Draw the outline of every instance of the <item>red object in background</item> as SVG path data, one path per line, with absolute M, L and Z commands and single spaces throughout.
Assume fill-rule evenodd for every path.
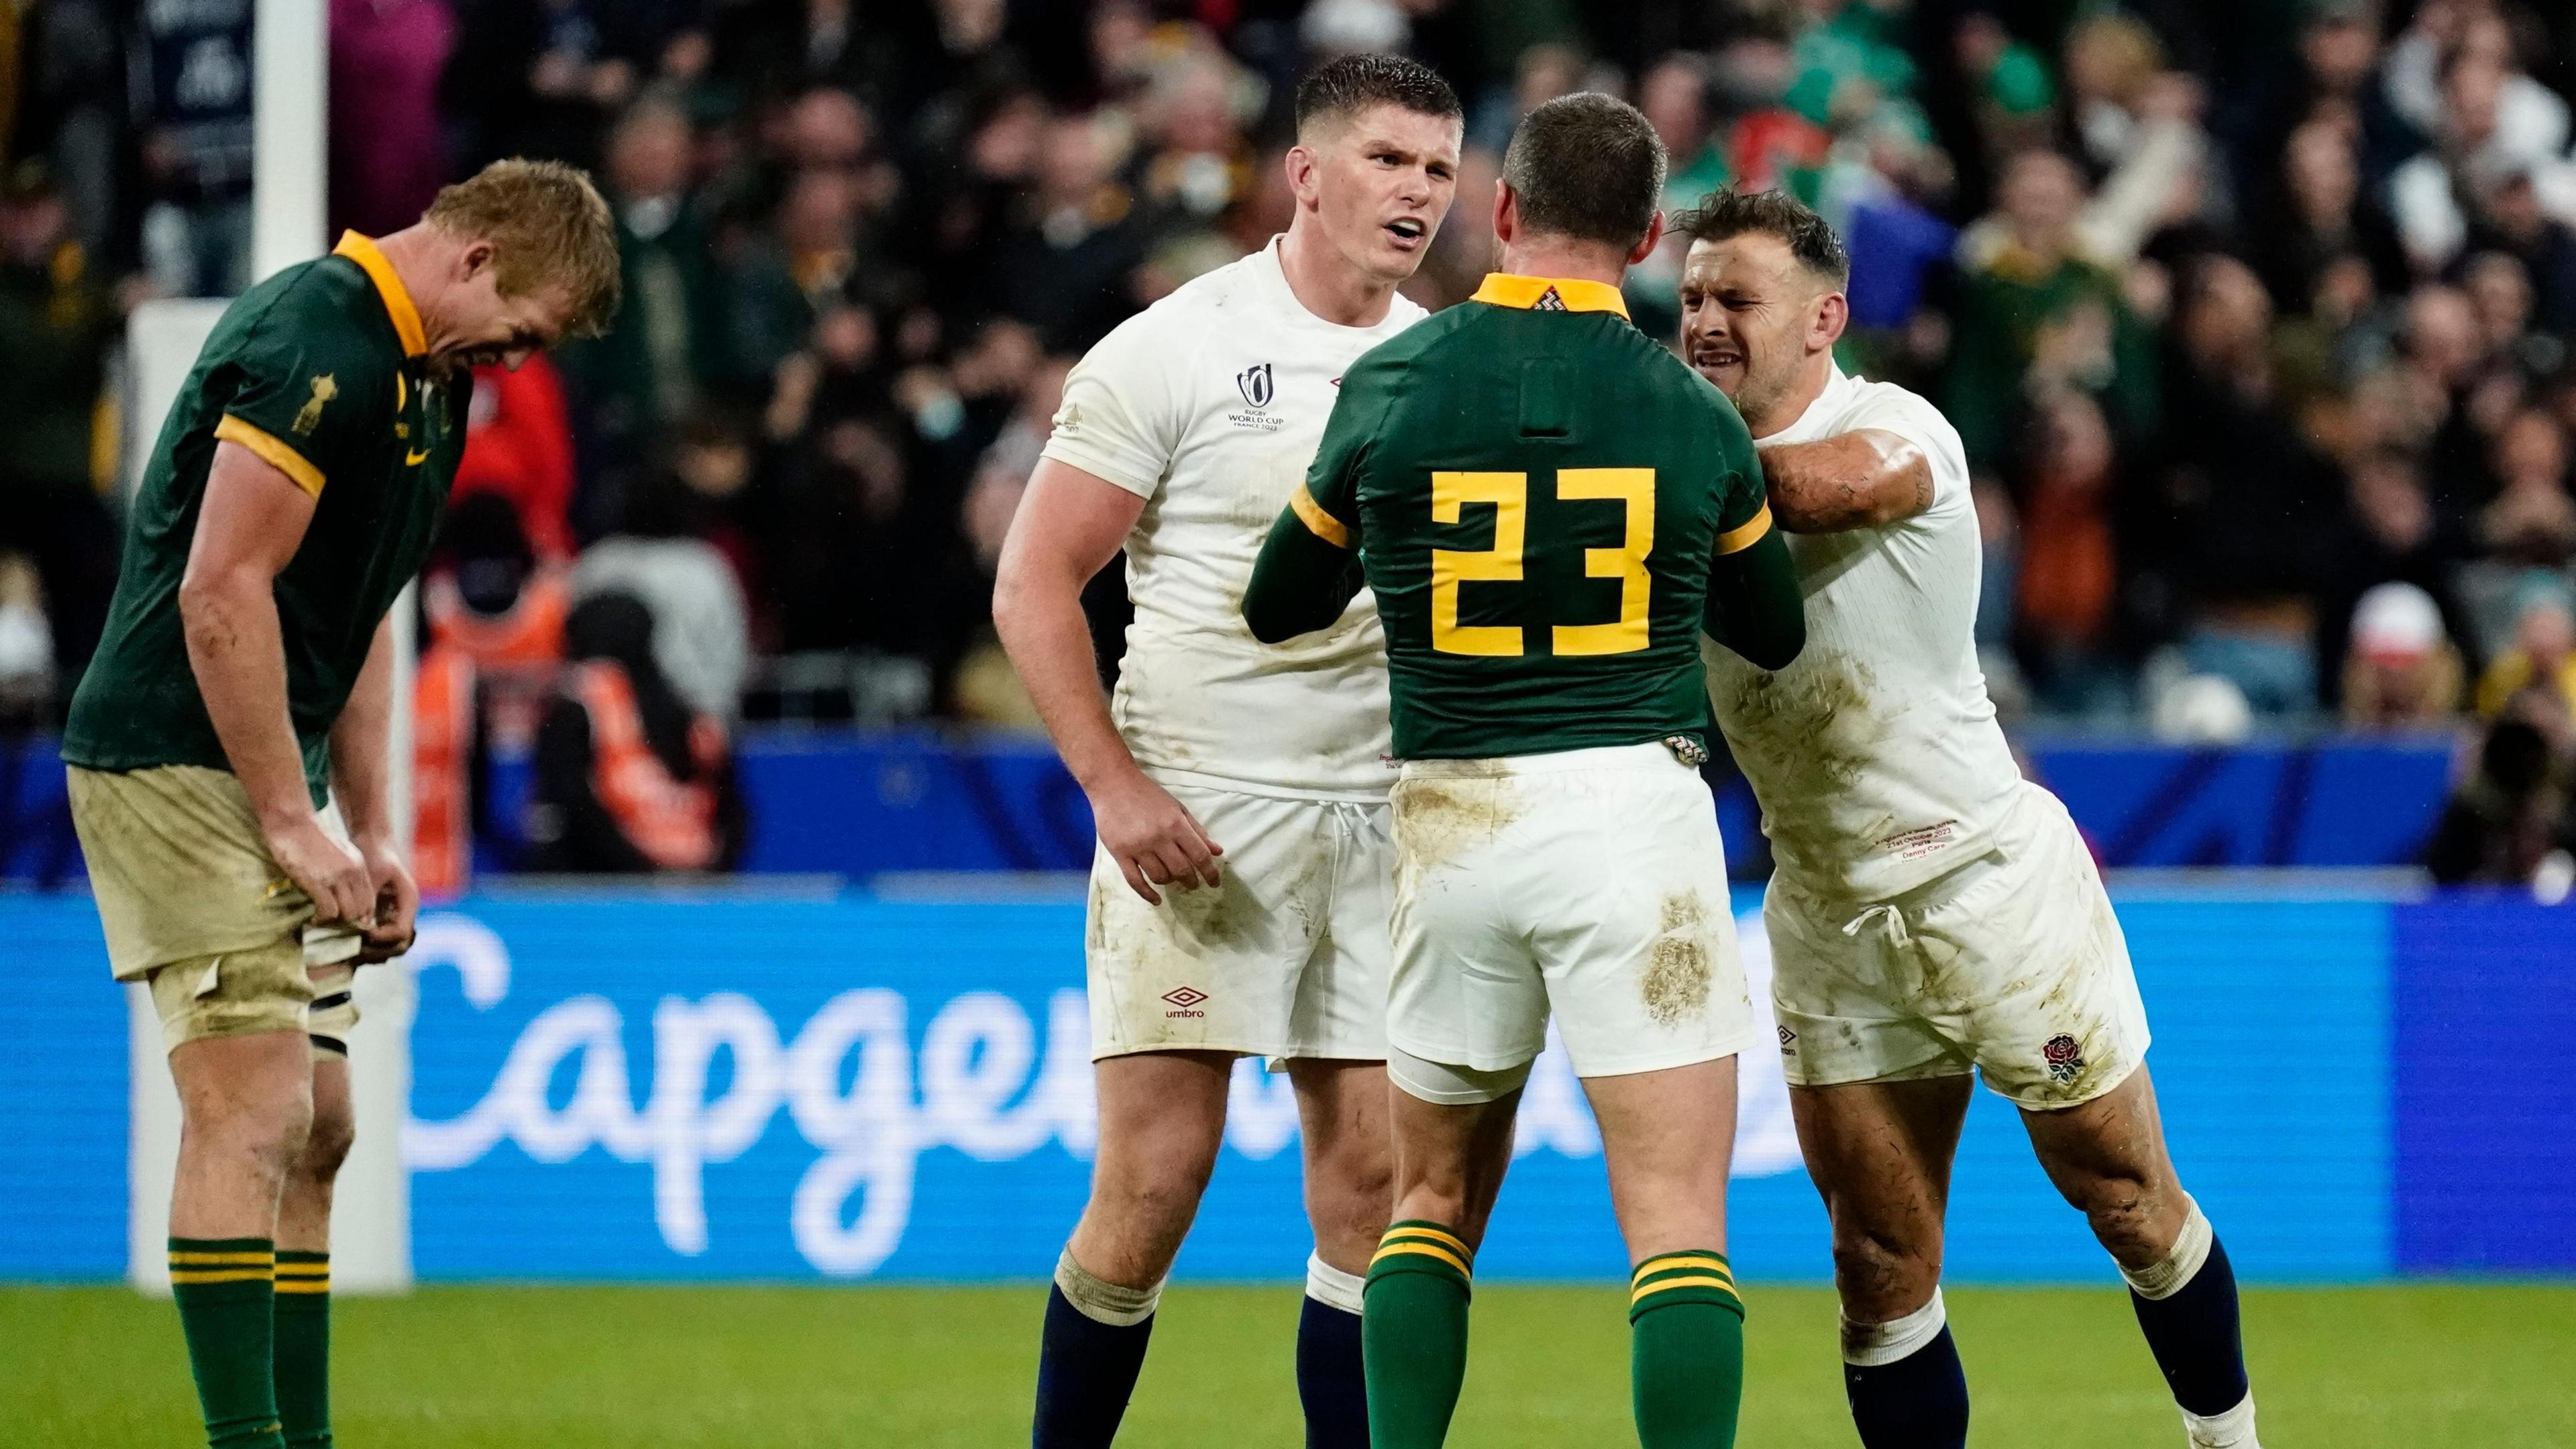
M 474 401 L 468 421 L 468 439 L 451 497 L 451 503 L 476 493 L 495 493 L 512 504 L 541 561 L 567 562 L 575 550 L 567 519 L 575 481 L 569 418 L 561 376 L 547 356 L 532 355 L 515 373 L 499 367 L 476 367 Z
M 1738 187 L 1746 192 L 1790 188 L 1789 171 L 1822 166 L 1832 142 L 1828 133 L 1787 108 L 1775 107 L 1744 116 L 1736 123 L 1729 138 L 1728 159 Z
M 415 678 L 413 743 L 414 835 L 411 866 L 424 899 L 447 900 L 460 896 L 471 879 L 472 853 L 471 793 L 468 778 L 473 740 L 476 673 L 472 659 L 456 648 L 431 649 L 420 659 Z

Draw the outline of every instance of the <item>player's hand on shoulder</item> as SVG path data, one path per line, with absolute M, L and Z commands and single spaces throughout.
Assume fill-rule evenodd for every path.
M 316 816 L 307 812 L 302 818 L 264 830 L 266 844 L 274 861 L 315 904 L 314 923 L 362 925 L 372 922 L 376 892 L 358 851 L 325 832 Z
M 1153 887 L 1166 885 L 1181 889 L 1218 886 L 1221 880 L 1217 859 L 1223 852 L 1192 814 L 1164 789 L 1140 771 L 1116 784 L 1094 793 L 1091 800 L 1098 836 L 1132 889 L 1149 904 L 1161 905 L 1162 897 Z

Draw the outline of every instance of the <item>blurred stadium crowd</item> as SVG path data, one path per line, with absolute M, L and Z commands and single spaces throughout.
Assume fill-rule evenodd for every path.
M 991 565 L 1074 358 L 1126 315 L 1284 228 L 1290 203 L 1277 163 L 1294 78 L 1326 53 L 1400 49 L 1439 67 L 1471 104 L 1460 199 L 1412 293 L 1434 309 L 1465 297 L 1490 259 L 1487 211 L 1501 143 L 1529 106 L 1586 87 L 1633 98 L 1669 143 L 1675 208 L 1719 185 L 1793 190 L 1837 224 L 1855 257 L 1846 363 L 1926 392 L 1957 421 L 1976 472 L 1988 557 L 1980 635 L 1999 705 L 2031 717 L 2223 739 L 2263 725 L 2419 728 L 2498 720 L 2476 842 L 2549 835 L 2576 752 L 2576 501 L 2569 489 L 2576 416 L 2576 6 L 2532 0 L 1638 0 L 330 0 L 332 222 L 375 234 L 408 223 L 441 183 L 502 155 L 558 156 L 593 168 L 619 214 L 628 301 L 611 334 L 479 387 L 458 506 L 425 595 L 429 638 L 480 665 L 459 728 L 533 739 L 577 602 L 610 591 L 640 598 L 673 718 L 1032 722 L 985 618 Z M 124 311 L 145 295 L 229 295 L 247 282 L 250 0 L 0 0 L 0 652 L 0 709 L 39 717 L 77 675 L 104 607 L 115 537 L 113 367 Z M 1671 334 L 1678 255 L 1661 255 L 1631 281 L 1639 324 Z M 1124 601 L 1109 578 L 1095 588 L 1106 630 Z

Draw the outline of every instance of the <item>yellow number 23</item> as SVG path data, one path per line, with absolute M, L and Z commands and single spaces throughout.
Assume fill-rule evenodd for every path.
M 1458 623 L 1460 585 L 1470 582 L 1521 582 L 1527 518 L 1527 474 L 1519 472 L 1435 471 L 1432 476 L 1432 516 L 1434 523 L 1458 524 L 1464 504 L 1491 504 L 1495 509 L 1493 546 L 1486 550 L 1432 550 L 1432 647 L 1439 653 L 1517 658 L 1526 651 L 1520 626 L 1471 626 Z M 1586 577 L 1621 580 L 1621 609 L 1615 622 L 1551 627 L 1552 653 L 1562 656 L 1620 654 L 1648 647 L 1651 577 L 1645 565 L 1654 543 L 1655 498 L 1652 468 L 1583 468 L 1558 471 L 1556 495 L 1560 500 L 1616 500 L 1624 504 L 1625 528 L 1620 547 L 1585 549 Z

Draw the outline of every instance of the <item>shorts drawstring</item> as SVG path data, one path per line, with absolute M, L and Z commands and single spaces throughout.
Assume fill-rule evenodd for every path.
M 1856 937 L 1875 920 L 1882 922 L 1886 928 L 1891 944 L 1901 949 L 1913 944 L 1900 910 L 1894 904 L 1883 903 L 1869 907 L 1842 927 L 1842 933 L 1848 937 Z

